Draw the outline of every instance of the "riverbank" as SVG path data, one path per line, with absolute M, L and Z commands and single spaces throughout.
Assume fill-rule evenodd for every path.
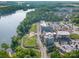
M 0 37 L 1 41 L 0 39 L 0 45 L 3 43 L 11 44 L 11 37 L 14 35 L 16 35 L 16 31 L 17 27 L 20 23 L 23 19 L 24 21 L 24 17 L 25 18 L 27 13 L 31 11 L 31 9 L 26 10 L 28 11 L 19 10 L 12 14 L 11 15 L 1 16 L 0 21 Z

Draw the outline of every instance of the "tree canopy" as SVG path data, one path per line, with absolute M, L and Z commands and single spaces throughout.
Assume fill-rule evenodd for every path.
M 8 53 L 4 50 L 0 50 L 0 58 L 9 58 L 9 57 Z
M 7 49 L 9 48 L 9 45 L 5 43 L 3 43 L 2 42 L 1 47 L 6 50 Z
M 16 48 L 16 52 L 13 56 L 13 57 L 22 58 L 27 58 L 25 57 L 31 58 L 36 57 L 40 57 L 40 54 L 37 50 L 28 48 L 24 49 L 19 46 Z

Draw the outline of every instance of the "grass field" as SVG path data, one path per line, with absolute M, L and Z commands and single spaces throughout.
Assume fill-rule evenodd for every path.
M 32 32 L 36 32 L 37 26 L 36 24 L 33 24 L 30 29 L 29 31 Z
M 73 39 L 79 39 L 79 35 L 77 34 L 70 34 L 70 38 Z
M 26 36 L 23 40 L 23 45 L 26 47 L 35 47 L 36 45 L 36 36 L 31 36 L 33 37 Z

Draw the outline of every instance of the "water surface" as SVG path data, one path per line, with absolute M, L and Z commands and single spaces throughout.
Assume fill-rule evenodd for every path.
M 29 13 L 27 12 L 33 11 L 33 9 L 29 9 L 26 11 L 21 10 L 15 11 L 17 12 L 10 15 L 5 16 L 1 16 L 0 21 L 0 46 L 2 43 L 6 43 L 11 44 L 11 39 L 12 41 L 11 37 L 16 34 L 16 30 L 18 25 L 19 25 L 22 20 L 24 20 L 24 19 L 26 15 L 26 13 Z

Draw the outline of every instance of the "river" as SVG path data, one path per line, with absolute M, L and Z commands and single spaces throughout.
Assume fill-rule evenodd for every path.
M 19 25 L 22 20 L 24 20 L 24 18 L 25 18 L 27 13 L 35 10 L 33 9 L 28 9 L 27 11 L 19 10 L 14 13 L 10 15 L 5 16 L 1 16 L 0 21 L 0 46 L 2 43 L 6 43 L 10 45 L 11 43 L 11 39 L 12 41 L 11 37 L 16 34 L 16 30 L 18 25 Z

